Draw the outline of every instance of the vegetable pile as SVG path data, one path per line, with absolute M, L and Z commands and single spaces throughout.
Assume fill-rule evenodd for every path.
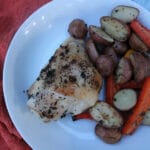
M 89 58 L 96 68 L 106 81 L 106 97 L 105 101 L 99 101 L 91 108 L 79 115 L 73 116 L 72 120 L 87 119 L 95 120 L 97 123 L 95 130 L 96 135 L 101 138 L 104 142 L 113 144 L 117 142 L 121 139 L 123 135 L 129 135 L 134 133 L 134 132 L 141 124 L 146 125 L 150 125 L 150 64 L 149 66 L 150 58 L 150 30 L 143 25 L 138 19 L 140 11 L 136 8 L 133 7 L 120 5 L 114 8 L 111 13 L 111 16 L 104 16 L 100 18 L 100 26 L 91 25 L 87 26 L 87 25 L 83 20 L 79 19 L 75 19 L 70 23 L 68 31 L 73 38 L 85 39 L 85 47 L 87 51 Z

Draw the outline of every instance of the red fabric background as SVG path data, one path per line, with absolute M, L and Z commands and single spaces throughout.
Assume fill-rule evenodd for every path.
M 2 89 L 2 73 L 3 65 L 6 53 L 10 42 L 14 34 L 19 27 L 27 17 L 33 13 L 33 12 L 44 4 L 50 1 L 51 0 L 0 0 L 0 150 L 29 150 L 31 149 L 24 141 L 15 128 L 11 121 L 6 108 L 5 106 Z

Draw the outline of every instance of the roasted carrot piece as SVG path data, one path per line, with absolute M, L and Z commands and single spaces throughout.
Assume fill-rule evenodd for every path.
M 113 106 L 113 98 L 116 91 L 115 83 L 115 79 L 113 74 L 109 76 L 106 80 L 106 102 L 111 105 Z
M 130 115 L 128 119 L 124 125 L 122 129 L 122 133 L 126 135 L 132 134 L 138 127 L 141 123 L 143 119 L 145 113 L 150 107 L 150 77 L 147 77 L 144 81 L 144 83 L 142 89 L 138 98 L 138 101 L 134 109 L 133 110 L 132 114 Z
M 86 119 L 93 120 L 93 119 L 89 112 L 87 111 L 88 112 L 84 112 L 80 114 L 72 116 L 72 120 L 75 121 L 82 119 Z
M 131 29 L 135 32 L 144 43 L 150 48 L 150 30 L 145 27 L 137 20 L 133 20 L 130 25 Z
M 119 90 L 127 88 L 136 89 L 141 89 L 143 85 L 143 81 L 141 82 L 137 82 L 133 80 L 130 81 L 123 84 L 116 84 L 116 89 Z
M 125 53 L 124 57 L 126 58 L 130 58 L 129 57 L 133 52 L 134 54 L 134 50 L 130 49 Z

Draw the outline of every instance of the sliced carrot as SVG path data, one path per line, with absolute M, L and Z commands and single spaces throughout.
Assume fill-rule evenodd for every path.
M 134 109 L 133 110 L 132 114 L 130 115 L 127 121 L 124 125 L 122 129 L 122 133 L 126 135 L 132 134 L 138 127 L 141 123 L 143 119 L 145 113 L 150 107 L 150 77 L 147 77 L 144 81 L 144 83 L 138 99 L 138 101 Z
M 84 112 L 80 114 L 76 115 L 75 114 L 72 118 L 73 121 L 76 121 L 82 119 L 86 119 L 93 120 L 93 119 L 89 112 L 87 111 L 88 112 Z
M 106 102 L 111 105 L 113 106 L 113 99 L 115 92 L 116 94 L 115 80 L 114 75 L 111 75 L 107 78 L 106 83 Z
M 138 20 L 133 20 L 130 25 L 131 29 L 135 32 L 144 43 L 150 48 L 150 33 L 149 29 L 148 29 L 141 24 Z

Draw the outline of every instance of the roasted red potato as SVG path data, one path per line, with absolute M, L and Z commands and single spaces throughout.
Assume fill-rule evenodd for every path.
M 115 18 L 107 16 L 105 16 L 100 19 L 102 29 L 109 35 L 113 38 L 118 41 L 125 41 L 129 38 L 130 34 L 130 27 L 129 29 L 128 25 L 121 21 Z
M 86 42 L 86 46 L 85 44 L 87 52 L 87 53 L 90 59 L 93 63 L 96 63 L 96 61 L 99 56 L 98 52 L 94 43 L 92 39 L 88 39 Z
M 94 42 L 99 43 L 105 45 L 110 45 L 114 42 L 113 38 L 112 38 L 99 27 L 92 25 L 90 25 L 89 28 L 90 37 L 92 38 Z
M 105 76 L 109 76 L 113 71 L 115 67 L 115 65 L 112 58 L 110 56 L 106 55 L 101 55 L 97 58 L 96 62 L 96 66 L 98 70 L 101 74 L 101 75 L 105 77 Z
M 129 44 L 133 50 L 135 50 L 141 52 L 147 52 L 149 49 L 143 41 L 134 33 L 132 33 L 129 40 Z
M 127 52 L 128 48 L 127 44 L 124 42 L 115 41 L 115 44 L 114 42 L 113 47 L 115 51 L 117 54 L 122 56 L 123 55 Z
M 123 58 L 120 59 L 118 66 L 116 70 L 116 83 L 122 84 L 130 80 L 132 76 L 133 72 L 132 74 L 132 67 L 130 62 L 128 58 L 123 57 Z
M 119 142 L 121 140 L 122 136 L 121 132 L 119 128 L 107 128 L 103 127 L 99 124 L 97 124 L 95 128 L 95 134 L 106 143 L 111 144 L 113 144 Z
M 69 32 L 71 36 L 75 37 L 73 38 L 81 39 L 85 38 L 86 34 L 87 36 L 87 31 L 88 31 L 86 23 L 82 20 L 80 19 L 75 19 L 69 24 L 68 31 Z

